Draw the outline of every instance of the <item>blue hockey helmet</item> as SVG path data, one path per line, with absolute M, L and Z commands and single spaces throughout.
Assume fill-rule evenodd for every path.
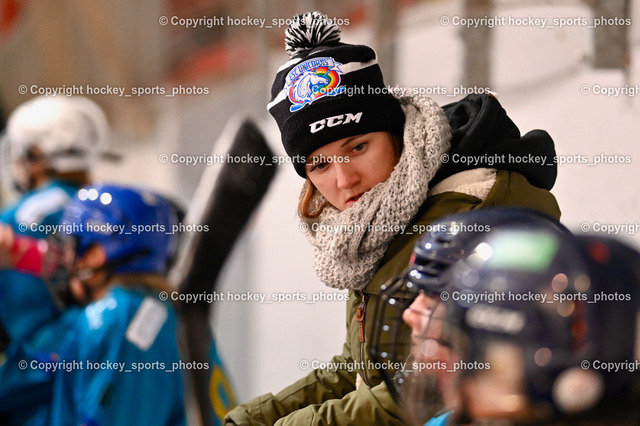
M 166 273 L 168 262 L 175 250 L 177 238 L 173 228 L 177 221 L 174 209 L 166 199 L 147 189 L 131 188 L 119 185 L 99 184 L 81 188 L 72 201 L 66 208 L 61 222 L 70 230 L 69 234 L 74 237 L 76 254 L 81 257 L 93 244 L 98 244 L 104 248 L 107 259 L 107 265 L 113 273 Z

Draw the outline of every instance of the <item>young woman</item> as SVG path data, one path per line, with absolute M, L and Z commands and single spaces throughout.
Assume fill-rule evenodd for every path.
M 269 110 L 279 125 L 285 150 L 295 160 L 294 169 L 305 180 L 298 209 L 314 251 L 314 270 L 328 287 L 350 290 L 347 305 L 347 334 L 343 352 L 331 361 L 346 368 L 335 370 L 317 370 L 275 395 L 263 395 L 231 411 L 225 419 L 226 424 L 403 424 L 400 410 L 392 398 L 369 354 L 374 312 L 383 283 L 399 274 L 407 265 L 415 239 L 435 219 L 448 214 L 495 205 L 520 205 L 540 210 L 553 217 L 560 217 L 559 207 L 550 191 L 556 176 L 555 165 L 509 162 L 515 155 L 531 154 L 554 158 L 552 139 L 543 131 L 530 132 L 522 137 L 495 98 L 487 95 L 472 95 L 459 102 L 441 108 L 427 96 L 395 96 L 387 90 L 373 50 L 366 46 L 340 43 L 338 28 L 328 22 L 326 16 L 314 12 L 296 17 L 286 32 L 286 46 L 291 59 L 279 69 L 274 82 Z M 406 336 L 400 336 L 408 345 L 411 331 L 407 328 Z M 474 163 L 460 160 L 474 155 Z

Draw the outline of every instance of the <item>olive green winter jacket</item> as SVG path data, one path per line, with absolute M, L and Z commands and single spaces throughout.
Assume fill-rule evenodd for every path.
M 335 371 L 316 370 L 275 395 L 265 394 L 235 408 L 225 417 L 225 425 L 249 425 L 399 425 L 404 424 L 401 411 L 388 390 L 378 370 L 370 368 L 346 368 Z M 374 363 L 369 354 L 373 323 L 373 314 L 379 301 L 382 284 L 401 273 L 407 265 L 418 233 L 413 232 L 419 225 L 427 225 L 444 216 L 473 209 L 496 206 L 519 206 L 533 208 L 556 218 L 560 218 L 560 210 L 554 197 L 549 191 L 531 185 L 524 176 L 515 171 L 499 170 L 494 184 L 484 201 L 472 196 L 456 192 L 445 192 L 428 197 L 416 216 L 403 233 L 397 236 L 390 245 L 375 276 L 362 291 L 350 291 L 347 306 L 347 335 L 342 354 L 331 359 L 332 365 L 365 367 Z M 407 348 L 410 341 L 410 330 L 407 326 L 401 339 Z M 362 377 L 363 383 L 356 389 L 357 373 Z

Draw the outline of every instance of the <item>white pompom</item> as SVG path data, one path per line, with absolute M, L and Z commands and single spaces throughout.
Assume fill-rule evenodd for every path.
M 293 58 L 318 46 L 325 45 L 332 42 L 340 42 L 340 30 L 338 26 L 324 14 L 315 11 L 299 15 L 293 18 L 293 23 L 285 30 L 285 48 L 290 57 Z

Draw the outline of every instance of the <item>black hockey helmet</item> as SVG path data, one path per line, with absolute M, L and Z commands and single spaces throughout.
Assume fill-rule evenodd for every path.
M 507 419 L 519 424 L 538 424 L 567 420 L 578 422 L 582 420 L 636 424 L 638 372 L 638 319 L 640 288 L 640 254 L 620 242 L 596 237 L 573 237 L 543 232 L 519 231 L 497 231 L 475 246 L 474 250 L 452 268 L 449 284 L 451 297 L 446 304 L 446 315 L 439 344 L 451 348 L 459 357 L 460 367 L 456 370 L 460 404 L 456 409 L 461 421 Z
M 473 241 L 495 229 L 507 227 L 516 227 L 520 229 L 547 230 L 554 233 L 569 234 L 568 230 L 556 220 L 541 213 L 530 209 L 518 207 L 500 207 L 473 210 L 449 216 L 430 225 L 428 230 L 417 240 L 408 266 L 403 273 L 391 280 L 383 286 L 379 304 L 375 309 L 374 329 L 370 349 L 371 356 L 379 363 L 401 363 L 407 360 L 411 342 L 407 340 L 411 334 L 409 328 L 403 321 L 403 313 L 421 292 L 437 300 L 441 292 L 447 288 L 446 271 L 456 262 L 468 253 L 467 246 Z M 407 373 L 382 370 L 381 373 L 394 398 L 398 401 L 400 390 L 406 378 Z

